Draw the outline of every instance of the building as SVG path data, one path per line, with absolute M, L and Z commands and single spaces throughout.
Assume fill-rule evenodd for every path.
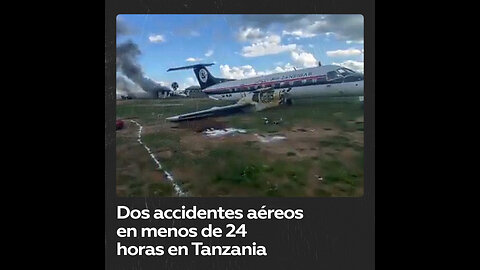
M 185 93 L 188 97 L 193 98 L 204 98 L 209 97 L 201 90 L 200 86 L 191 86 L 185 89 Z

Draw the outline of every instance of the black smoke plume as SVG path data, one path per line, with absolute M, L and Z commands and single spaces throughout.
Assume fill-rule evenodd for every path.
M 129 40 L 124 43 L 119 45 L 116 50 L 116 61 L 117 71 L 119 71 L 140 87 L 145 91 L 150 92 L 154 92 L 160 90 L 171 90 L 167 87 L 163 86 L 159 83 L 156 82 L 145 75 L 141 65 L 137 62 L 137 58 L 141 53 L 137 45 L 133 41 Z

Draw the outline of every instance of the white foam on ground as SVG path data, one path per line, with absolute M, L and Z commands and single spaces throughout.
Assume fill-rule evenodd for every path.
M 260 142 L 265 143 L 269 143 L 277 141 L 286 139 L 286 137 L 282 136 L 263 136 L 256 134 L 254 134 Z
M 211 128 L 213 129 L 208 129 L 202 132 L 207 136 L 210 137 L 219 137 L 233 134 L 237 133 L 241 133 L 242 134 L 246 133 L 246 130 L 242 129 L 231 128 L 219 129 L 215 129 Z
M 162 170 L 165 176 L 172 184 L 177 194 L 177 195 L 182 197 L 187 195 L 175 182 L 175 181 L 170 173 L 163 169 L 162 165 L 161 164 L 156 158 L 149 147 L 145 145 L 141 139 L 141 136 L 143 128 L 138 122 L 134 120 L 130 120 L 131 122 L 136 124 L 139 128 L 137 135 L 137 142 L 143 146 L 147 151 L 152 159 L 157 165 L 159 170 Z

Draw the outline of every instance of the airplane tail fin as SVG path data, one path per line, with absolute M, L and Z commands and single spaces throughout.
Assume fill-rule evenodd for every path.
M 208 70 L 206 67 L 209 66 L 214 65 L 214 63 L 209 63 L 211 64 L 199 64 L 193 65 L 174 68 L 168 68 L 167 72 L 171 71 L 189 69 L 193 69 L 194 72 L 202 90 L 213 85 L 223 82 L 227 81 L 231 81 L 232 79 L 217 78 L 212 75 Z

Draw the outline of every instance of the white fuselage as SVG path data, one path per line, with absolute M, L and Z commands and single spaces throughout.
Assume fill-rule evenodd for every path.
M 215 99 L 224 100 L 239 100 L 247 94 L 257 89 L 268 87 L 274 87 L 275 90 L 287 90 L 291 99 L 303 98 L 324 97 L 349 96 L 363 96 L 364 90 L 364 84 L 363 75 L 335 65 L 323 66 L 275 74 L 258 77 L 219 83 L 204 89 L 203 92 Z

